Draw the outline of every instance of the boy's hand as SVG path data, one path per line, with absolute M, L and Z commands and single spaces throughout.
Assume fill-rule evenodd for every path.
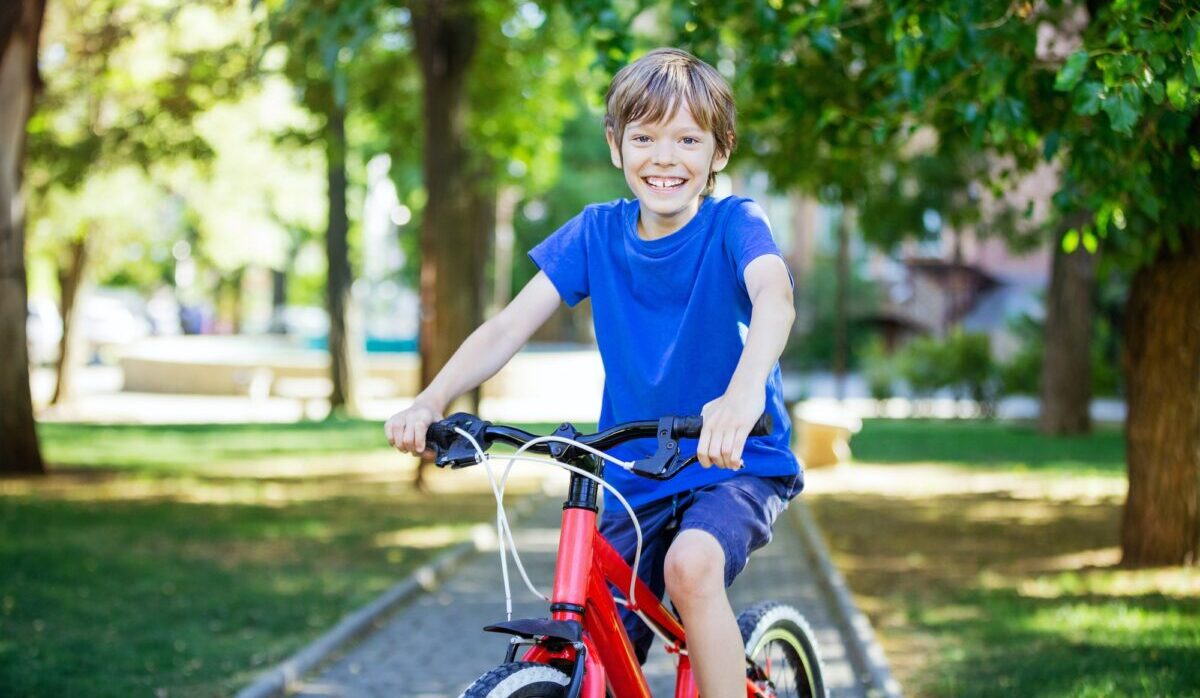
M 408 408 L 391 416 L 385 424 L 384 430 L 390 444 L 399 450 L 416 456 L 433 457 L 432 451 L 426 449 L 425 439 L 428 428 L 431 424 L 444 418 L 441 411 L 419 400 Z
M 697 447 L 698 461 L 706 468 L 712 465 L 730 469 L 739 469 L 743 467 L 742 454 L 746 439 L 754 425 L 763 412 L 765 404 L 765 390 L 738 390 L 731 388 L 723 396 L 706 404 L 702 410 L 703 424 Z

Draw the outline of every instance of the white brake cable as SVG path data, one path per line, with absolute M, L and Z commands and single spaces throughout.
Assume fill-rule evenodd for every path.
M 640 524 L 632 508 L 622 494 L 601 478 L 578 468 L 549 459 L 520 457 L 524 451 L 536 444 L 554 441 L 573 445 L 628 470 L 632 468 L 632 463 L 623 461 L 590 446 L 564 437 L 554 436 L 544 436 L 533 439 L 522 445 L 513 455 L 504 457 L 508 462 L 498 485 L 490 465 L 490 458 L 471 435 L 459 427 L 454 430 L 469 440 L 484 464 L 497 502 L 497 533 L 502 563 L 502 574 L 505 587 L 507 617 L 511 619 L 511 593 L 507 567 L 506 544 L 511 547 L 514 560 L 527 586 L 534 595 L 544 600 L 549 600 L 548 596 L 536 589 L 530 580 L 520 560 L 503 505 L 503 496 L 509 474 L 516 460 L 544 464 L 551 464 L 593 480 L 616 497 L 629 514 L 636 533 L 636 545 L 627 605 L 636 606 L 636 576 L 642 550 L 643 539 Z M 647 622 L 653 630 L 655 624 Z
M 512 598 L 507 563 L 506 539 L 518 569 L 528 589 L 541 600 L 550 601 L 549 596 L 538 590 L 531 581 L 521 561 L 503 505 L 503 496 L 509 474 L 516 460 L 541 464 L 551 464 L 595 481 L 604 489 L 612 493 L 627 511 L 634 526 L 636 537 L 636 544 L 627 601 L 614 597 L 614 602 L 632 609 L 666 646 L 677 645 L 657 624 L 640 609 L 636 607 L 636 579 L 642 551 L 643 539 L 640 524 L 631 506 L 619 492 L 601 478 L 575 467 L 550 459 L 521 457 L 522 453 L 534 445 L 547 442 L 558 442 L 573 445 L 628 470 L 632 469 L 633 463 L 620 460 L 588 445 L 560 436 L 541 436 L 526 442 L 513 455 L 505 457 L 508 461 L 498 484 L 490 463 L 490 457 L 470 434 L 460 428 L 455 428 L 456 432 L 466 438 L 472 444 L 485 467 L 497 504 L 497 536 L 506 601 L 506 619 L 512 620 Z M 685 648 L 677 647 L 678 654 L 688 654 Z
M 668 636 L 664 630 L 640 608 L 636 608 L 635 586 L 636 572 L 640 560 L 642 545 L 642 537 L 640 525 L 630 506 L 616 490 L 596 476 L 572 466 L 549 459 L 520 457 L 515 454 L 506 458 L 508 464 L 502 477 L 499 490 L 502 497 L 506 479 L 514 461 L 554 465 L 596 481 L 616 496 L 629 513 L 634 526 L 637 539 L 632 576 L 627 600 L 615 597 L 613 599 L 616 604 L 631 608 L 666 646 L 676 646 L 676 641 Z M 514 559 L 529 589 L 542 600 L 550 601 L 549 597 L 535 588 L 526 574 L 511 534 L 511 529 L 507 529 L 508 539 Z M 506 597 L 506 609 L 511 620 L 511 598 L 505 571 Z M 676 647 L 677 653 L 685 655 L 688 651 L 681 647 Z M 583 448 L 584 444 L 567 441 Z M 502 564 L 502 571 L 506 570 L 506 565 Z M 507 517 L 504 523 L 507 527 Z

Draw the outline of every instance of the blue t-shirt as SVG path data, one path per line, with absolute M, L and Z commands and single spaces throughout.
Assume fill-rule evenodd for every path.
M 743 274 L 747 264 L 763 254 L 780 255 L 763 210 L 751 200 L 737 197 L 705 198 L 695 216 L 678 231 L 658 240 L 642 240 L 637 233 L 639 202 L 635 199 L 591 205 L 530 251 L 531 259 L 549 278 L 569 307 L 590 296 L 596 337 L 606 373 L 599 425 L 600 429 L 628 421 L 700 414 L 704 405 L 725 393 L 742 353 L 752 309 Z M 796 475 L 800 466 L 789 448 L 791 428 L 783 400 L 781 372 L 777 364 L 765 385 L 765 410 L 774 418 L 774 430 L 769 436 L 748 438 L 743 453 L 743 471 L 693 465 L 666 482 L 653 481 L 609 464 L 605 478 L 636 506 L 729 478 L 741 473 L 769 476 Z M 653 455 L 657 444 L 652 438 L 626 443 L 612 450 L 613 455 L 626 461 Z M 681 457 L 695 454 L 696 440 L 680 441 Z

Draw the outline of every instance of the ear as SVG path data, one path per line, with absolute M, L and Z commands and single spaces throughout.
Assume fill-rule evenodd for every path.
M 623 158 L 622 158 L 619 144 L 615 140 L 615 135 L 611 128 L 606 128 L 606 140 L 610 149 L 610 156 L 613 166 L 619 169 L 623 169 Z
M 731 153 L 727 152 L 726 153 L 714 155 L 711 168 L 714 173 L 722 171 L 728 163 Z M 731 137 L 726 141 L 732 143 L 732 134 L 730 134 Z
M 711 171 L 714 173 L 722 171 L 728 163 L 729 159 L 729 155 L 715 155 L 712 162 Z

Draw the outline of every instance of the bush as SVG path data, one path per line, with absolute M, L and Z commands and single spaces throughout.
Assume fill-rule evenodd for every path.
M 906 345 L 896 358 L 900 371 L 916 396 L 927 397 L 941 389 L 951 389 L 959 397 L 968 397 L 977 402 L 986 417 L 995 413 L 995 404 L 1001 392 L 1001 383 L 996 366 L 991 357 L 989 338 L 983 334 L 971 334 L 956 330 L 944 339 L 920 337 Z
M 861 356 L 861 363 L 870 394 L 875 400 L 882 401 L 892 397 L 895 393 L 894 388 L 894 382 L 900 373 L 895 357 L 889 355 L 881 338 L 875 336 L 863 348 Z

